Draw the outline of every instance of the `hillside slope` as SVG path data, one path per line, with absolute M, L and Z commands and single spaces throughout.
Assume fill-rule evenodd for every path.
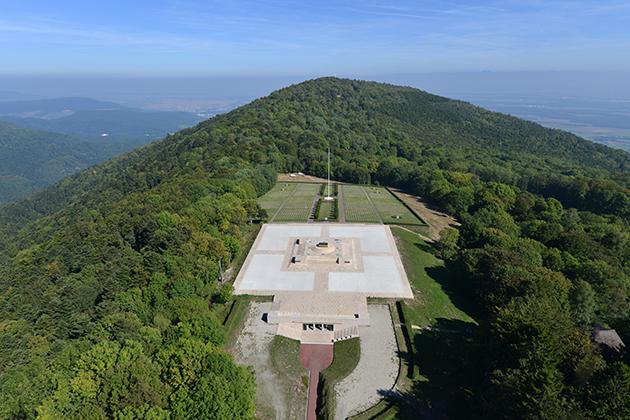
M 280 90 L 229 113 L 216 117 L 155 144 L 139 153 L 133 153 L 71 179 L 33 199 L 0 212 L 0 220 L 28 220 L 47 214 L 80 197 L 82 201 L 100 200 L 103 190 L 112 189 L 121 194 L 151 188 L 158 179 L 190 172 L 195 168 L 204 168 L 220 148 L 226 156 L 236 156 L 258 165 L 270 165 L 280 171 L 306 170 L 318 176 L 325 173 L 323 150 L 330 145 L 333 151 L 333 169 L 336 177 L 356 182 L 369 182 L 371 176 L 380 174 L 390 185 L 396 182 L 384 169 L 408 170 L 405 161 L 433 167 L 438 163 L 440 168 L 474 173 L 483 179 L 505 182 L 552 195 L 561 195 L 572 206 L 594 206 L 580 201 L 591 186 L 604 188 L 625 205 L 627 196 L 621 192 L 630 185 L 630 154 L 579 138 L 564 131 L 545 128 L 537 124 L 482 109 L 469 104 L 429 94 L 416 89 L 376 83 L 325 78 L 306 82 Z M 125 175 L 135 178 L 130 187 L 118 174 L 134 167 L 145 168 Z M 385 168 L 378 168 L 384 156 L 390 159 Z M 580 191 L 564 191 L 574 187 Z M 598 204 L 605 208 L 607 201 Z M 562 191 L 554 191 L 560 184 Z
M 2 163 L 0 167 L 0 204 L 6 202 L 14 200 L 39 190 L 61 179 L 111 156 L 110 154 L 99 154 L 96 148 L 87 143 L 63 134 L 37 131 L 20 128 L 0 121 L 0 159 Z
M 503 395 L 526 404 L 533 417 L 547 417 L 566 408 L 562 403 L 570 400 L 574 409 L 592 413 L 583 389 L 563 378 L 577 354 L 594 358 L 604 381 L 609 373 L 595 348 L 579 349 L 566 345 L 572 334 L 584 335 L 589 321 L 622 323 L 630 318 L 627 220 L 630 215 L 627 154 L 561 132 L 413 89 L 375 83 L 325 78 L 292 86 L 143 148 L 71 176 L 37 196 L 0 208 L 0 320 L 0 343 L 4 357 L 0 366 L 0 397 L 6 402 L 0 415 L 31 416 L 37 411 L 53 417 L 80 417 L 88 406 L 106 418 L 121 415 L 147 417 L 147 413 L 217 417 L 220 413 L 251 417 L 254 384 L 248 372 L 239 368 L 222 352 L 223 332 L 220 321 L 225 309 L 226 286 L 220 284 L 218 268 L 238 258 L 241 248 L 247 249 L 247 219 L 262 216 L 254 199 L 272 186 L 277 172 L 303 170 L 322 176 L 327 146 L 333 148 L 335 177 L 346 181 L 386 183 L 432 199 L 463 219 L 461 240 L 440 245 L 444 257 L 460 260 L 475 289 L 465 291 L 478 308 L 482 337 L 477 346 L 482 351 L 516 348 L 499 366 L 483 365 L 477 377 L 488 381 L 470 385 L 466 395 Z M 77 387 L 86 376 L 97 389 L 112 390 L 97 399 Z M 580 285 L 588 296 L 588 309 L 581 298 L 569 304 L 570 284 Z M 522 364 L 546 371 L 521 378 Z M 568 311 L 583 315 L 586 324 L 576 324 Z M 220 384 L 231 384 L 219 398 L 210 390 L 224 387 Z M 483 416 L 485 407 L 471 407 L 472 412 Z M 531 406 L 531 401 L 545 401 L 546 406 Z M 177 374 L 177 365 L 190 370 Z

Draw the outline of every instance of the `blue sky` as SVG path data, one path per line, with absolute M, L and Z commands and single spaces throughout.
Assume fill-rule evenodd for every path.
M 265 0 L 209 1 L 130 0 L 126 1 L 60 1 L 0 0 L 0 74 L 38 74 L 207 75 L 351 75 L 425 72 L 492 71 L 630 71 L 630 0 L 417 1 L 326 0 L 308 1 Z

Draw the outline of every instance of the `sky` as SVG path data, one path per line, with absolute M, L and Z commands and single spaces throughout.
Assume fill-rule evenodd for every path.
M 427 72 L 512 72 L 519 71 L 630 72 L 630 0 L 586 0 L 422 1 L 324 0 L 310 1 L 262 0 L 206 1 L 152 0 L 66 1 L 0 0 L 0 75 L 98 75 L 174 77 L 245 76 L 269 77 L 290 76 L 405 74 Z

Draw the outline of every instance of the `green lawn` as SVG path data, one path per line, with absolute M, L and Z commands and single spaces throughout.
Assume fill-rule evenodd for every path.
M 277 183 L 272 189 L 258 199 L 258 202 L 262 208 L 266 210 L 270 219 L 272 218 L 281 206 L 296 189 L 299 184 L 285 183 Z
M 358 185 L 340 185 L 344 207 L 345 217 L 346 222 L 365 223 L 381 223 L 382 221 L 377 210 L 369 200 L 362 186 Z
M 342 185 L 345 214 L 346 221 L 351 222 L 397 224 L 415 226 L 423 226 L 424 224 L 418 217 L 385 188 L 376 186 L 346 185 Z
M 310 216 L 314 199 L 319 193 L 322 184 L 316 184 L 300 183 L 296 185 L 295 189 L 288 198 L 282 205 L 279 210 L 271 221 L 276 222 L 306 222 Z
M 424 223 L 409 209 L 384 187 L 365 186 L 363 187 L 374 207 L 375 207 L 384 223 L 389 224 L 420 225 L 424 225 Z
M 465 355 L 467 351 L 467 329 L 474 325 L 474 320 L 454 304 L 453 291 L 445 289 L 445 285 L 453 285 L 453 279 L 449 279 L 443 262 L 430 253 L 430 247 L 414 233 L 400 227 L 391 227 L 414 293 L 414 300 L 400 302 L 401 311 L 393 310 L 396 336 L 399 349 L 403 355 L 402 370 L 397 380 L 397 389 L 402 392 L 411 392 L 420 400 L 415 402 L 411 399 L 383 400 L 365 412 L 353 417 L 352 420 L 408 418 L 418 418 L 417 406 L 428 404 L 434 406 L 437 418 L 445 417 L 441 406 L 456 404 L 466 386 L 466 376 Z M 420 329 L 431 325 L 431 330 Z
M 407 325 L 421 327 L 433 324 L 439 318 L 459 320 L 467 322 L 474 322 L 472 318 L 456 306 L 443 288 L 443 284 L 448 281 L 447 274 L 443 261 L 429 253 L 429 246 L 415 234 L 398 227 L 392 227 L 392 232 L 395 236 L 397 245 L 414 294 L 414 300 L 402 302 Z
M 224 324 L 226 335 L 226 345 L 229 349 L 235 342 L 237 337 L 241 330 L 247 316 L 249 309 L 250 300 L 242 297 L 235 297 L 232 303 L 228 306 L 228 310 L 225 317 Z
M 335 409 L 334 390 L 333 391 L 334 384 L 349 375 L 356 367 L 360 358 L 360 338 L 352 338 L 352 339 L 341 341 L 334 343 L 334 354 L 332 364 L 320 374 L 320 394 L 318 397 L 318 417 L 329 418 L 333 418 Z
M 308 381 L 308 370 L 302 367 L 300 360 L 300 342 L 281 336 L 276 335 L 273 339 L 270 352 L 272 365 L 275 373 L 284 392 L 287 414 L 287 418 L 305 418 Z
M 332 201 L 327 201 L 321 200 L 319 210 L 317 216 L 317 221 L 333 221 L 337 219 L 336 214 L 336 208 L 337 204 L 336 200 Z

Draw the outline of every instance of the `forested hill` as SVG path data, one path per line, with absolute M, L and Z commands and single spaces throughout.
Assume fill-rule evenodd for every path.
M 461 383 L 462 393 L 447 393 L 457 400 L 445 406 L 462 407 L 473 417 L 560 417 L 569 410 L 578 417 L 595 417 L 629 401 L 606 401 L 609 390 L 626 380 L 630 388 L 630 369 L 621 360 L 605 360 L 588 339 L 590 325 L 595 321 L 615 326 L 625 338 L 630 328 L 628 220 L 630 216 L 629 155 L 558 131 L 409 88 L 326 77 L 292 86 L 123 156 L 81 172 L 29 199 L 0 208 L 0 417 L 92 417 L 251 417 L 253 413 L 253 380 L 249 371 L 235 365 L 221 347 L 225 339 L 221 321 L 229 300 L 229 285 L 220 284 L 218 270 L 234 261 L 248 244 L 248 219 L 264 217 L 254 199 L 274 185 L 276 171 L 303 171 L 323 175 L 327 147 L 332 147 L 334 176 L 340 180 L 396 186 L 428 198 L 462 219 L 461 237 L 450 234 L 438 251 L 461 269 L 462 295 L 477 307 L 479 339 L 471 356 L 497 354 L 495 359 L 480 358 L 474 365 L 479 383 Z M 485 407 L 490 396 L 503 403 Z
M 258 165 L 271 165 L 278 170 L 306 170 L 319 175 L 324 174 L 323 151 L 330 145 L 333 151 L 333 166 L 338 177 L 358 182 L 367 182 L 376 173 L 383 157 L 399 159 L 393 166 L 409 161 L 450 170 L 471 172 L 485 180 L 495 180 L 556 196 L 573 207 L 608 207 L 625 203 L 626 194 L 620 193 L 630 185 L 630 154 L 594 143 L 563 131 L 545 128 L 537 124 L 486 110 L 463 102 L 432 95 L 417 89 L 370 82 L 324 78 L 309 81 L 280 90 L 229 113 L 206 121 L 191 129 L 184 130 L 164 141 L 66 181 L 60 186 L 14 208 L 16 213 L 25 214 L 35 211 L 30 218 L 59 209 L 74 195 L 98 197 L 100 187 L 123 192 L 151 187 L 157 177 L 189 172 L 197 165 L 204 165 L 217 146 L 228 156 L 241 158 Z M 604 200 L 585 200 L 591 189 L 603 190 Z M 124 172 L 126 177 L 113 177 L 102 173 L 119 175 Z M 130 186 L 120 181 L 134 179 Z M 134 165 L 146 169 L 136 171 Z M 446 196 L 437 198 L 448 201 Z
M 25 196 L 32 192 L 41 190 L 52 183 L 105 159 L 112 154 L 103 156 L 97 148 L 87 143 L 63 134 L 30 130 L 0 121 L 0 204 Z

